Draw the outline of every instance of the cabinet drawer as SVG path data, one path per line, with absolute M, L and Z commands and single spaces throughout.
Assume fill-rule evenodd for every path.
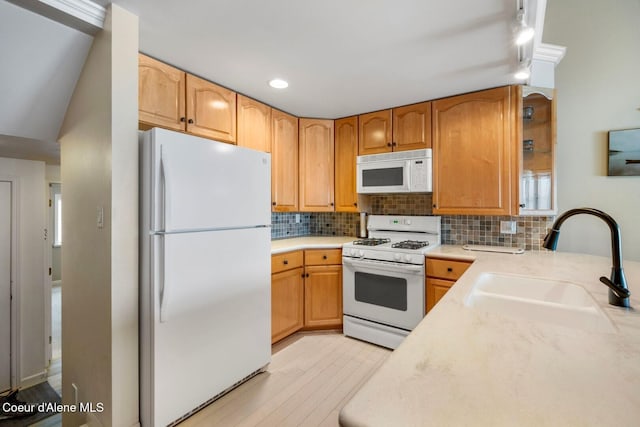
M 272 255 L 271 264 L 271 273 L 273 274 L 295 268 L 300 267 L 304 265 L 303 251 L 294 251 L 290 252 Z
M 336 265 L 342 263 L 341 255 L 342 253 L 341 249 L 316 249 L 312 250 L 305 250 L 305 265 Z
M 468 261 L 456 261 L 444 259 L 440 259 L 426 258 L 426 275 L 429 277 L 436 277 L 456 281 L 466 270 L 472 263 Z

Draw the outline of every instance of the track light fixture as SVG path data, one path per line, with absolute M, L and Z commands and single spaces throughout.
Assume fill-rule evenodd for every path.
M 525 0 L 516 0 L 517 11 L 516 16 L 516 26 L 517 30 L 516 37 L 517 52 L 518 58 L 518 68 L 514 76 L 518 80 L 527 80 L 530 76 L 531 72 L 530 69 L 531 61 L 527 57 L 526 52 L 526 44 L 532 40 L 534 35 L 534 29 L 526 24 L 526 15 Z
M 516 17 L 517 29 L 516 44 L 519 46 L 523 45 L 533 39 L 534 33 L 534 28 L 530 27 L 526 24 L 526 17 L 525 0 L 517 0 L 517 12 Z

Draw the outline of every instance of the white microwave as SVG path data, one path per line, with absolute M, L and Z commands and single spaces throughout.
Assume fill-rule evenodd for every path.
M 357 159 L 357 193 L 364 194 L 389 193 L 407 193 L 416 192 L 421 193 L 432 192 L 432 149 L 427 149 L 358 156 Z

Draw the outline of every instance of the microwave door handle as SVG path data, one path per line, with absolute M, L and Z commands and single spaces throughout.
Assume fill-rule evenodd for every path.
M 404 187 L 406 191 L 411 191 L 412 187 L 411 176 L 411 160 L 406 160 L 404 166 L 403 170 L 404 178 Z
M 423 266 L 409 265 L 399 265 L 391 263 L 377 262 L 362 261 L 344 258 L 342 263 L 348 265 L 355 267 L 388 271 L 403 273 L 422 274 L 423 270 Z

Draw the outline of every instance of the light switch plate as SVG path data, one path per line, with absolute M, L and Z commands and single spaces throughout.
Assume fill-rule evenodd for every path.
M 299 223 L 301 222 L 301 218 L 299 213 L 296 213 L 295 216 L 295 223 Z
M 516 234 L 516 221 L 500 221 L 500 233 L 505 234 Z

